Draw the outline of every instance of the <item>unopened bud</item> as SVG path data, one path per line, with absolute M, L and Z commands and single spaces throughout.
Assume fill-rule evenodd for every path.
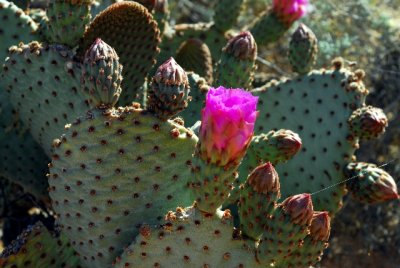
M 279 176 L 272 164 L 268 162 L 255 168 L 249 175 L 248 182 L 253 188 L 255 192 L 266 194 L 273 192 L 279 192 L 280 188 Z
M 257 55 L 257 46 L 255 41 L 252 35 L 248 30 L 237 35 L 229 40 L 228 43 L 224 49 L 225 53 L 231 53 L 237 58 L 244 60 L 244 59 L 255 60 Z
M 301 225 L 306 225 L 310 224 L 313 214 L 313 206 L 311 196 L 310 194 L 299 194 L 286 198 L 282 203 L 283 210 L 291 217 L 293 223 Z

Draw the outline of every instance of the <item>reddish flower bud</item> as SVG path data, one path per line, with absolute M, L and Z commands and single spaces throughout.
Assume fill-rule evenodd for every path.
M 313 216 L 313 206 L 311 196 L 310 194 L 300 194 L 289 197 L 282 202 L 282 207 L 285 212 L 290 215 L 293 223 L 301 225 L 310 224 L 311 220 Z
M 279 192 L 280 188 L 279 176 L 272 164 L 268 162 L 255 168 L 250 174 L 248 178 L 248 182 L 253 188 L 255 192 L 266 194 L 273 192 Z
M 311 236 L 313 240 L 322 241 L 328 241 L 331 227 L 330 226 L 330 218 L 328 212 L 324 211 L 320 212 L 314 212 L 313 216 L 312 217 L 310 229 L 310 236 Z

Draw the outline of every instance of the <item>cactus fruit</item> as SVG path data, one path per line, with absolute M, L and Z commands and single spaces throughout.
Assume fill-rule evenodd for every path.
M 223 85 L 235 88 L 242 88 L 250 90 L 256 66 L 255 62 L 257 55 L 257 46 L 253 37 L 250 32 L 246 31 L 239 34 L 229 40 L 226 46 L 222 49 L 222 53 L 216 69 L 215 80 L 215 85 Z
M 0 47 L 0 60 L 3 61 L 10 46 L 20 42 L 28 42 L 33 38 L 33 34 L 37 29 L 36 23 L 19 8 L 12 2 L 9 2 L 5 0 L 0 0 L 0 34 L 1 38 Z
M 314 212 L 311 197 L 309 194 L 301 194 L 289 197 L 282 202 L 271 214 L 267 216 L 265 227 L 266 231 L 261 239 L 257 256 L 258 260 L 267 264 L 275 264 L 283 261 L 290 257 L 291 253 L 301 247 L 304 239 L 309 233 L 309 227 Z
M 48 20 L 46 24 L 46 29 L 42 29 L 42 31 L 47 31 L 46 36 L 48 39 L 47 41 L 51 43 L 56 43 L 66 45 L 72 48 L 77 45 L 85 30 L 86 26 L 91 20 L 90 8 L 91 2 L 90 0 L 54 0 L 49 3 L 47 10 L 47 16 Z
M 74 62 L 72 52 L 67 48 L 61 45 L 51 45 L 41 44 L 37 42 L 32 42 L 26 45 L 21 44 L 17 47 L 15 46 L 10 49 L 9 56 L 3 67 L 3 71 L 1 74 L 0 86 L 9 92 L 9 96 L 14 108 L 19 111 L 18 116 L 24 124 L 30 131 L 35 140 L 42 146 L 47 155 L 52 155 L 51 151 L 52 141 L 63 133 L 63 129 L 66 123 L 74 119 L 88 109 L 88 104 L 79 90 L 80 86 L 80 82 L 79 77 L 81 72 L 80 65 Z
M 244 185 L 241 185 L 240 192 L 239 210 L 241 222 L 240 223 L 241 229 L 244 234 L 256 240 L 260 238 L 263 233 L 267 218 L 267 215 L 269 215 L 275 207 L 277 202 L 280 197 L 280 183 L 278 174 L 270 162 L 268 162 L 255 168 L 249 175 Z
M 239 170 L 240 173 L 246 174 L 258 166 L 260 162 L 267 161 L 271 162 L 275 165 L 285 162 L 289 160 L 297 154 L 301 148 L 302 142 L 298 134 L 289 130 L 281 129 L 277 131 L 271 131 L 266 134 L 257 135 L 253 137 L 250 145 L 246 155 L 242 164 L 240 165 Z
M 353 135 L 362 139 L 367 139 L 376 138 L 383 133 L 384 133 L 385 129 L 388 125 L 388 120 L 383 110 L 375 107 L 369 106 L 365 106 L 367 107 L 362 107 L 354 111 L 348 121 L 350 129 Z
M 318 49 L 318 42 L 316 37 L 312 30 L 303 24 L 300 25 L 293 34 L 290 43 L 289 48 L 289 52 L 288 57 L 292 67 L 293 71 L 301 74 L 305 74 L 312 70 L 312 68 L 315 63 L 317 57 Z
M 330 220 L 329 213 L 325 211 L 320 212 L 314 212 L 311 222 L 310 227 L 310 234 L 304 238 L 303 244 L 298 249 L 291 253 L 291 257 L 276 266 L 278 267 L 308 267 L 313 266 L 320 262 L 324 251 L 328 246 L 327 242 L 329 238 L 330 232 Z
M 179 64 L 187 71 L 192 71 L 196 73 L 202 77 L 206 80 L 208 84 L 211 84 L 213 80 L 213 65 L 212 60 L 211 53 L 208 47 L 205 43 L 198 39 L 193 38 L 186 41 L 180 46 L 177 52 L 176 59 Z
M 6 248 L 4 250 L 0 256 L 0 263 L 1 267 L 8 268 L 33 267 L 65 267 L 78 268 L 82 267 L 76 252 L 72 248 L 66 237 L 61 234 L 53 234 L 40 222 L 39 222 L 29 227 L 11 244 Z
M 79 54 L 83 57 L 85 52 L 97 38 L 100 38 L 115 49 L 120 58 L 120 62 L 124 67 L 122 73 L 124 79 L 122 85 L 125 90 L 121 92 L 120 103 L 125 105 L 135 101 L 143 103 L 145 94 L 140 89 L 144 82 L 147 74 L 155 63 L 155 57 L 159 52 L 158 45 L 160 41 L 160 33 L 157 24 L 145 7 L 133 1 L 124 1 L 113 4 L 96 16 L 85 32 L 82 43 L 80 47 Z
M 190 89 L 187 74 L 176 62 L 173 58 L 171 58 L 161 65 L 154 76 L 152 86 L 148 93 L 147 109 L 154 112 L 160 119 L 165 120 L 173 116 L 186 108 L 190 99 L 189 94 Z
M 86 52 L 85 54 L 82 71 L 83 73 L 81 77 L 82 78 L 83 90 L 85 94 L 89 98 L 89 102 L 95 107 L 99 106 L 104 107 L 112 107 L 116 104 L 121 92 L 121 87 L 122 75 L 121 77 L 122 67 L 118 61 L 119 59 L 117 54 L 114 49 L 100 39 L 99 37 Z
M 374 164 L 360 162 L 348 164 L 345 170 L 345 174 L 349 178 L 347 182 L 347 187 L 353 198 L 363 203 L 377 203 L 400 198 L 396 183 L 392 177 L 386 172 Z

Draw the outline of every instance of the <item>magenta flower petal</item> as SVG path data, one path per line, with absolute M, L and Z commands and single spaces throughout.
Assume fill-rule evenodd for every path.
M 273 11 L 280 20 L 284 23 L 290 26 L 293 22 L 299 19 L 305 15 L 310 8 L 310 5 L 308 0 L 274 0 L 273 3 Z
M 217 88 L 211 88 L 207 94 L 206 99 L 206 104 L 202 111 L 202 124 L 200 130 L 200 156 L 207 161 L 222 166 L 239 164 L 246 151 L 254 132 L 254 125 L 258 112 L 256 111 L 258 99 L 249 92 L 242 89 L 227 89 L 221 86 Z

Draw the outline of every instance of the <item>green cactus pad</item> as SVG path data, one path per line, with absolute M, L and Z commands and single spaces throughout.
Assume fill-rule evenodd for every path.
M 283 128 L 290 129 L 298 133 L 302 140 L 302 150 L 286 163 L 277 165 L 277 169 L 281 179 L 281 189 L 283 197 L 303 192 L 316 193 L 313 197 L 314 205 L 317 210 L 327 210 L 333 213 L 340 209 L 342 197 L 345 193 L 344 185 L 342 184 L 326 189 L 328 187 L 344 180 L 343 168 L 352 160 L 353 154 L 358 145 L 358 139 L 352 136 L 348 128 L 347 121 L 354 110 L 363 106 L 365 97 L 368 92 L 359 78 L 356 74 L 342 67 L 340 60 L 335 62 L 335 70 L 328 70 L 314 71 L 306 75 L 295 78 L 291 80 L 270 83 L 261 88 L 251 91 L 254 95 L 259 96 L 259 104 L 260 113 L 255 128 L 256 133 L 264 132 L 269 130 Z M 247 177 L 247 174 L 240 174 L 244 181 L 243 175 Z
M 216 2 L 214 9 L 215 12 L 213 18 L 214 24 L 217 29 L 222 32 L 225 32 L 232 28 L 236 25 L 237 21 L 243 6 L 244 0 L 221 0 Z
M 157 23 L 160 30 L 161 36 L 163 35 L 164 29 L 168 27 L 169 15 L 170 15 L 168 1 L 166 0 L 138 0 L 135 2 L 137 2 L 141 4 L 147 8 L 152 14 Z
M 6 248 L 4 250 L 0 256 L 0 266 L 6 268 L 39 267 L 62 267 L 77 268 L 81 267 L 77 253 L 75 252 L 66 238 L 63 234 L 51 234 L 41 222 L 38 222 L 34 225 L 29 227 L 15 240 Z
M 350 163 L 345 169 L 345 173 L 348 178 L 347 187 L 353 198 L 363 203 L 377 203 L 400 198 L 396 183 L 392 177 L 385 171 L 374 164 L 361 162 L 357 162 L 355 163 Z
M 0 0 L 0 36 L 1 40 L 0 45 L 0 61 L 3 62 L 6 57 L 9 47 L 16 44 L 20 42 L 28 42 L 34 38 L 33 34 L 38 28 L 35 22 L 13 3 L 5 0 Z
M 115 49 L 120 58 L 120 62 L 123 66 L 122 76 L 123 76 L 122 88 L 125 88 L 120 98 L 120 104 L 126 105 L 134 101 L 143 102 L 144 93 L 139 90 L 144 83 L 147 74 L 155 63 L 155 58 L 159 52 L 158 45 L 160 41 L 159 32 L 156 22 L 144 6 L 132 1 L 123 1 L 110 6 L 98 15 L 89 26 L 85 33 L 82 44 L 78 53 L 83 56 L 84 52 L 92 45 L 96 38 L 100 38 Z
M 278 40 L 289 28 L 286 24 L 282 23 L 279 19 L 274 13 L 268 11 L 262 15 L 249 29 L 255 39 L 257 44 L 261 47 L 269 44 Z
M 192 99 L 189 103 L 188 107 L 180 113 L 179 112 L 178 116 L 183 118 L 186 126 L 192 126 L 201 119 L 201 110 L 204 105 L 206 94 L 209 88 L 205 80 L 198 75 L 192 72 L 187 72 L 190 89 L 190 95 Z
M 217 86 L 222 86 L 234 88 L 242 88 L 247 90 L 251 89 L 254 73 L 257 67 L 255 63 L 257 55 L 257 46 L 253 37 L 250 32 L 243 32 L 229 40 L 227 44 L 222 50 L 221 57 L 217 65 L 214 84 Z
M 159 62 L 163 62 L 171 56 L 174 56 L 177 52 L 181 45 L 189 39 L 197 39 L 205 43 L 209 47 L 213 61 L 214 63 L 219 59 L 221 54 L 221 50 L 226 43 L 225 33 L 221 32 L 211 23 L 198 23 L 196 24 L 179 24 L 169 31 L 164 34 L 163 39 L 161 45 L 161 53 L 157 59 Z
M 232 219 L 228 212 L 211 215 L 204 214 L 195 208 L 191 207 L 184 209 L 178 207 L 175 213 L 171 211 L 165 216 L 166 222 L 160 229 L 146 227 L 141 230 L 141 235 L 137 237 L 136 241 L 129 246 L 121 256 L 117 258 L 115 268 L 130 267 L 219 267 L 223 268 L 242 267 L 262 267 L 255 259 L 255 248 L 254 241 L 249 243 L 239 238 L 234 232 L 232 224 Z
M 39 199 L 48 199 L 47 189 L 48 185 L 45 175 L 47 172 L 47 165 L 49 160 L 38 143 L 32 137 L 29 132 L 19 120 L 19 113 L 14 110 L 5 91 L 1 89 L 0 94 L 0 175 L 12 182 L 17 184 L 23 187 L 24 191 L 29 192 Z
M 288 57 L 294 71 L 300 74 L 305 74 L 309 72 L 312 68 L 315 63 L 317 57 L 318 49 L 318 41 L 314 33 L 308 27 L 301 23 L 300 25 L 293 34 L 290 43 L 289 48 L 289 52 Z
M 48 34 L 46 35 L 48 39 L 47 41 L 51 43 L 63 44 L 72 48 L 78 45 L 79 40 L 81 39 L 85 30 L 86 26 L 91 20 L 90 8 L 91 0 L 51 0 L 47 9 L 47 19 L 48 17 L 47 28 Z
M 46 154 L 51 155 L 51 151 L 52 141 L 63 133 L 65 124 L 83 113 L 89 109 L 88 103 L 85 100 L 80 91 L 80 77 L 81 73 L 80 66 L 72 61 L 72 52 L 66 47 L 59 45 L 49 45 L 33 42 L 27 45 L 21 44 L 17 47 L 15 46 L 11 48 L 8 60 L 5 62 L 1 76 L 0 85 L 9 92 L 10 99 L 15 109 L 19 110 L 19 116 L 24 124 L 30 131 L 35 140 L 43 147 Z
M 204 161 L 199 155 L 194 159 L 193 168 L 193 175 L 190 181 L 190 184 L 198 207 L 202 212 L 214 213 L 218 207 L 220 207 L 224 200 L 228 198 L 231 187 L 231 183 L 238 177 L 238 173 L 236 172 L 237 166 L 224 167 Z
M 198 39 L 193 38 L 186 41 L 180 46 L 177 52 L 176 59 L 179 64 L 187 71 L 192 71 L 205 78 L 208 83 L 211 84 L 213 77 L 213 65 L 210 51 L 208 47 L 205 43 Z
M 51 164 L 49 180 L 51 198 L 60 223 L 87 267 L 109 267 L 111 263 L 133 239 L 138 234 L 141 224 L 158 225 L 162 219 L 165 212 L 179 205 L 190 205 L 192 201 L 186 181 L 190 175 L 191 160 L 197 139 L 194 134 L 174 121 L 162 121 L 148 112 L 135 107 L 127 107 L 114 110 L 92 110 L 69 126 L 59 142 L 55 143 L 55 153 Z

